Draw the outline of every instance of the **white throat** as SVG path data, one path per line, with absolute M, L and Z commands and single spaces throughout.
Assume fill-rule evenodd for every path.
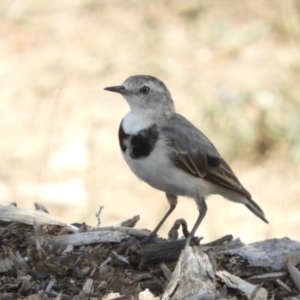
M 141 130 L 148 128 L 155 123 L 155 122 L 154 118 L 151 118 L 151 116 L 145 114 L 134 113 L 131 111 L 126 114 L 126 115 L 123 120 L 122 126 L 125 133 L 130 134 L 135 134 L 139 132 Z

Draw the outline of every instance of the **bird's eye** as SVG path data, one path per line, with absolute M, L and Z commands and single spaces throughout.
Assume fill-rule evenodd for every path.
M 145 95 L 149 93 L 150 92 L 150 88 L 148 86 L 144 86 L 139 90 L 140 92 L 141 93 Z

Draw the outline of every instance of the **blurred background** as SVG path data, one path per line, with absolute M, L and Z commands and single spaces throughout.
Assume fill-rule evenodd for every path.
M 142 217 L 136 227 L 152 229 L 169 207 L 164 194 L 139 181 L 128 168 L 119 149 L 117 134 L 120 121 L 130 108 L 121 96 L 103 91 L 103 87 L 120 84 L 128 77 L 135 74 L 153 75 L 164 81 L 170 90 L 178 111 L 200 128 L 213 142 L 264 211 L 270 224 L 266 225 L 243 206 L 213 195 L 208 201 L 208 213 L 197 234 L 203 236 L 206 242 L 230 233 L 248 243 L 267 238 L 287 236 L 299 240 L 300 210 L 300 43 L 300 3 L 296 0 L 239 1 L 129 0 L 70 0 L 50 1 L 28 0 L 0 0 L 0 204 L 17 202 L 19 207 L 34 209 L 34 200 L 46 206 L 51 214 L 67 222 L 84 222 L 93 226 L 97 224 L 95 215 L 100 205 L 104 206 L 101 216 L 102 226 L 112 225 L 138 214 Z M 176 218 L 186 218 L 190 229 L 198 216 L 195 201 L 181 197 L 177 208 L 159 232 L 164 238 Z

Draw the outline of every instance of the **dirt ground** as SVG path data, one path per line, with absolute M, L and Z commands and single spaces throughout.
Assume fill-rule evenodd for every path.
M 85 222 L 92 226 L 96 224 L 95 214 L 100 206 L 104 206 L 102 223 L 111 225 L 139 213 L 141 219 L 138 226 L 142 228 L 153 228 L 168 208 L 164 195 L 136 179 L 124 162 L 119 149 L 117 134 L 119 123 L 129 108 L 122 98 L 103 91 L 103 87 L 120 84 L 129 76 L 135 74 L 151 74 L 163 80 L 170 89 L 178 111 L 192 121 L 207 134 L 231 165 L 244 185 L 263 209 L 270 224 L 264 224 L 244 207 L 215 196 L 208 200 L 208 214 L 197 233 L 208 241 L 230 233 L 247 243 L 273 237 L 288 237 L 299 240 L 300 213 L 299 116 L 299 41 L 300 33 L 298 1 L 264 1 L 191 1 L 118 1 L 71 0 L 42 2 L 35 0 L 13 1 L 5 0 L 0 2 L 0 198 L 2 204 L 17 202 L 20 208 L 33 208 L 34 200 L 44 204 L 53 215 L 67 222 Z M 159 233 L 164 237 L 176 219 L 185 218 L 190 229 L 198 216 L 194 200 L 181 198 L 176 210 Z
M 245 294 L 259 295 L 273 299 L 296 299 L 298 292 L 295 284 L 300 274 L 295 265 L 299 258 L 299 245 L 287 238 L 269 240 L 262 243 L 245 246 L 240 239 L 235 239 L 229 235 L 210 244 L 200 243 L 193 239 L 193 246 L 183 250 L 186 240 L 164 240 L 160 238 L 153 239 L 151 243 L 145 244 L 139 243 L 149 232 L 132 228 L 138 219 L 134 218 L 123 223 L 121 227 L 110 227 L 90 228 L 84 224 L 78 226 L 79 230 L 58 220 L 61 225 L 52 225 L 57 221 L 47 214 L 38 212 L 20 212 L 19 208 L 2 206 L 6 213 L 0 216 L 0 242 L 1 246 L 0 259 L 0 300 L 21 299 L 32 300 L 67 299 L 82 300 L 86 299 L 93 300 L 103 299 L 108 300 L 159 300 L 163 296 L 174 294 L 171 299 L 182 299 L 181 295 L 192 295 L 209 291 L 220 299 L 248 299 Z M 287 254 L 290 254 L 294 277 L 291 279 L 292 270 L 287 271 L 285 259 Z M 23 222 L 12 222 L 7 215 L 14 218 L 17 214 Z M 31 213 L 42 223 L 35 221 L 32 226 L 30 214 Z M 174 238 L 178 233 L 174 227 L 172 234 Z M 264 253 L 262 258 L 254 253 Z M 228 272 L 225 277 L 221 276 L 222 272 Z M 277 262 L 272 264 L 274 257 Z M 238 254 L 230 251 L 240 251 Z M 176 272 L 171 276 L 176 266 Z

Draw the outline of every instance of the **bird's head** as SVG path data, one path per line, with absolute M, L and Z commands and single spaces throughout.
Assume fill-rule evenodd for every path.
M 128 78 L 124 81 L 122 85 L 116 86 L 106 87 L 105 90 L 120 93 L 127 101 L 129 105 L 132 112 L 150 114 L 165 115 L 169 115 L 175 112 L 174 104 L 171 96 L 169 91 L 166 87 L 163 82 L 156 78 L 152 76 L 146 75 L 136 75 Z

